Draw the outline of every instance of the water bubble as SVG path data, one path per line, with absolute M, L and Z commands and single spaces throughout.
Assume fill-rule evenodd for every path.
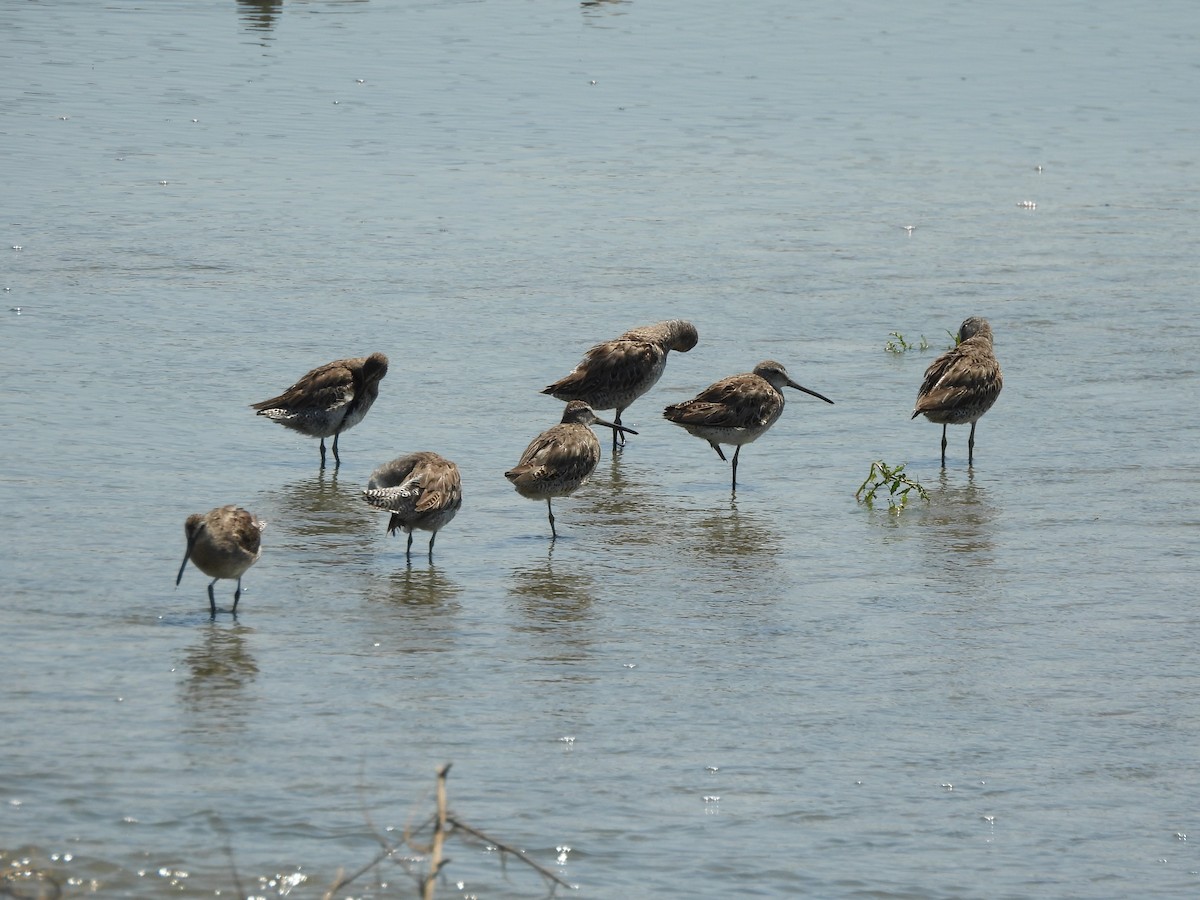
M 561 742 L 569 744 L 573 744 L 576 739 L 574 735 L 569 736 L 563 736 L 558 739 Z
M 706 771 L 713 774 L 720 770 L 718 766 L 707 766 Z
M 947 791 L 953 791 L 954 787 L 952 783 L 942 783 L 941 787 Z

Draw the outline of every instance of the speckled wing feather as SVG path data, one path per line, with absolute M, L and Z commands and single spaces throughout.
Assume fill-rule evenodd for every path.
M 764 379 L 751 373 L 725 378 L 708 387 L 692 400 L 666 407 L 664 417 L 677 424 L 684 425 L 730 428 L 761 427 L 777 418 L 783 404 L 782 396 Z
M 355 371 L 345 364 L 361 360 L 337 360 L 313 370 L 278 396 L 251 406 L 261 412 L 274 409 L 288 410 L 293 412 L 302 409 L 332 410 L 352 402 L 356 392 Z
M 578 426 L 557 425 L 538 436 L 528 445 L 517 465 L 505 473 L 505 477 L 522 491 L 541 486 L 550 487 L 577 479 L 585 479 L 597 465 L 600 455 L 599 444 L 588 428 L 585 432 L 577 431 Z
M 443 509 L 458 508 L 462 503 L 461 482 L 457 467 L 447 461 L 437 460 L 425 465 L 418 477 L 420 482 L 420 494 L 414 510 L 419 514 Z
M 913 416 L 944 411 L 963 410 L 965 419 L 967 413 L 980 407 L 987 408 L 999 393 L 1002 382 L 1000 368 L 989 348 L 970 339 L 949 350 L 930 365 L 920 388 Z
M 265 524 L 244 509 L 236 508 L 231 515 L 231 523 L 235 543 L 250 554 L 257 556 L 261 547 L 261 535 Z
M 565 377 L 543 389 L 542 393 L 567 401 L 575 399 L 589 400 L 600 409 L 612 407 L 593 398 L 627 393 L 655 376 L 656 371 L 660 375 L 665 363 L 666 353 L 661 347 L 641 341 L 619 339 L 598 345 L 589 350 L 578 366 Z M 646 389 L 653 385 L 652 381 L 646 384 Z

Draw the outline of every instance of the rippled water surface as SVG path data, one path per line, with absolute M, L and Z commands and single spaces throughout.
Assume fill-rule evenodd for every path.
M 457 816 L 558 874 L 582 897 L 1195 897 L 1200 888 L 1197 516 L 1200 16 L 1192 2 L 935 3 L 367 2 L 0 2 L 0 235 L 2 428 L 0 850 L 5 890 L 73 896 L 319 896 L 431 813 L 436 768 L 450 761 L 449 802 Z M 589 486 L 554 506 L 560 538 L 551 544 L 544 505 L 520 499 L 501 475 L 562 407 L 539 393 L 600 339 L 675 316 L 695 322 L 701 339 L 623 419 L 641 434 L 601 462 Z M 781 421 L 741 456 L 736 495 L 716 453 L 661 418 L 661 407 L 771 357 L 836 406 L 791 392 Z M 341 440 L 342 466 L 319 471 L 316 443 L 255 417 L 249 408 L 321 362 L 378 350 L 392 361 L 375 408 Z M 908 419 L 922 373 L 968 314 L 991 319 L 1006 388 L 978 428 L 975 467 L 966 467 L 966 428 L 951 428 L 948 466 L 939 466 L 939 427 Z M 466 503 L 427 563 L 419 534 L 412 563 L 359 494 L 375 465 L 426 448 L 460 464 Z M 175 588 L 187 514 L 238 502 L 268 521 L 263 558 L 246 576 L 238 615 L 209 618 L 204 577 L 191 567 Z M 530 897 L 546 890 L 537 874 L 458 833 L 437 896 Z M 898 515 L 854 500 L 875 459 L 906 467 L 931 495 Z M 337 893 L 338 897 L 416 896 L 402 865 L 388 861 Z M 399 854 L 419 873 L 429 861 L 411 845 Z M 912 349 L 886 352 L 893 331 Z

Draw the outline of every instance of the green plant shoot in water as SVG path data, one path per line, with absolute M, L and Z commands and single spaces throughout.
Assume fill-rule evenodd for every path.
M 929 344 L 924 335 L 921 336 L 919 344 L 914 344 L 906 340 L 902 334 L 897 331 L 889 332 L 889 340 L 885 346 L 885 350 L 892 353 L 899 354 L 915 349 L 923 351 L 929 349 Z
M 881 460 L 872 463 L 869 474 L 855 494 L 856 500 L 872 509 L 878 490 L 886 485 L 888 492 L 889 511 L 898 515 L 907 505 L 910 492 L 915 491 L 920 498 L 928 502 L 930 498 L 926 489 L 918 482 L 904 474 L 905 463 L 893 468 Z

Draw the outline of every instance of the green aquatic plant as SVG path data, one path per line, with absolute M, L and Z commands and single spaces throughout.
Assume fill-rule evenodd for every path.
M 900 354 L 914 349 L 922 351 L 929 349 L 929 343 L 923 334 L 921 337 L 918 345 L 907 341 L 901 333 L 897 331 L 893 331 L 889 333 L 889 339 L 885 346 L 886 351 L 896 354 Z
M 915 491 L 919 498 L 928 502 L 930 498 L 926 489 L 918 482 L 904 474 L 905 464 L 892 467 L 880 459 L 871 464 L 871 468 L 866 478 L 855 494 L 856 501 L 872 509 L 877 493 L 882 487 L 886 486 L 889 511 L 897 515 L 906 507 L 911 492 Z

